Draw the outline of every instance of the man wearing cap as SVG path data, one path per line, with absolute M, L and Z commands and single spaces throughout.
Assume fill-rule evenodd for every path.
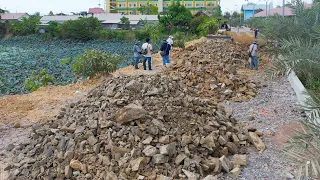
M 169 53 L 168 60 L 170 64 L 170 57 L 173 46 L 173 39 L 172 41 L 173 37 L 173 36 L 170 35 L 168 39 L 167 40 L 168 45 L 172 46 L 171 47 Z
M 257 54 L 258 48 L 258 44 L 260 44 L 256 41 L 254 41 L 250 46 L 249 51 L 251 55 L 250 68 L 252 70 L 254 65 L 255 69 L 256 68 L 257 71 L 258 69 L 258 52 Z
M 139 69 L 138 67 L 139 59 L 141 51 L 140 47 L 138 46 L 140 43 L 140 41 L 136 40 L 135 40 L 133 49 L 134 55 L 134 65 L 135 69 Z

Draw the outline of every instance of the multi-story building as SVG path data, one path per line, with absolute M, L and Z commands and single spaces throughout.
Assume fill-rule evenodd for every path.
M 175 1 L 173 0 L 106 0 L 106 9 L 107 13 L 114 12 L 120 13 L 123 14 L 139 14 L 139 13 L 138 9 L 143 6 L 146 6 L 148 3 L 158 7 L 158 11 L 160 12 L 168 10 L 168 6 Z M 218 6 L 218 4 L 219 0 L 180 0 L 180 3 L 189 9 L 190 9 L 193 14 L 194 14 L 200 11 L 204 11 L 209 7 L 213 7 Z

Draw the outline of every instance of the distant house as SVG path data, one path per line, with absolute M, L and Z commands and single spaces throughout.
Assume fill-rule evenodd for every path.
M 267 11 L 265 10 L 255 14 L 254 17 L 264 17 L 269 16 L 282 15 L 282 8 L 276 8 L 268 10 Z M 292 8 L 288 7 L 285 7 L 284 10 L 284 16 L 289 17 L 294 15 L 293 12 Z
M 88 14 L 101 14 L 106 12 L 101 8 L 89 8 Z
M 256 11 L 257 10 L 259 9 L 266 10 L 266 5 L 264 4 L 245 4 L 247 5 L 242 5 L 241 11 L 245 12 L 244 13 L 244 21 L 248 20 L 248 19 L 252 18 Z M 273 8 L 272 5 L 272 4 L 267 8 Z
M 28 17 L 30 16 L 26 13 L 1 13 L 0 16 L 1 16 L 1 20 L 0 20 L 1 22 L 10 21 L 21 21 L 23 17 L 29 18 Z
M 281 15 L 282 17 L 282 8 L 273 8 L 275 9 L 270 9 L 266 11 L 265 10 L 255 14 L 254 17 L 260 18 L 263 17 L 270 16 Z M 284 7 L 284 16 L 289 17 L 294 16 L 294 12 L 292 8 L 288 7 Z M 305 8 L 311 8 L 312 6 L 312 4 L 305 4 Z
M 122 15 L 114 13 L 107 14 L 103 13 L 105 14 L 94 14 L 93 17 L 97 17 L 101 24 L 104 29 L 118 29 L 119 27 L 121 17 L 125 16 L 125 17 L 129 18 L 130 24 L 132 28 L 139 28 L 143 26 L 142 21 L 143 20 L 147 21 L 148 22 L 158 22 L 158 16 L 156 15 Z M 47 25 L 51 23 L 49 22 L 55 21 L 62 24 L 63 23 L 69 20 L 75 20 L 79 18 L 81 16 L 77 15 L 73 15 L 69 16 L 44 16 L 40 19 L 41 23 L 39 26 L 41 27 L 45 27 Z

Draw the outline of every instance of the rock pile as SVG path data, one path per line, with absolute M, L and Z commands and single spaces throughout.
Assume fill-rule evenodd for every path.
M 257 92 L 255 83 L 244 76 L 237 74 L 237 70 L 245 68 L 248 63 L 247 47 L 241 44 L 234 42 L 222 40 L 217 40 L 211 41 L 205 43 L 197 44 L 190 46 L 184 51 L 180 53 L 176 59 L 178 60 L 164 72 L 172 77 L 177 77 L 183 81 L 187 86 L 195 88 L 199 95 L 203 97 L 211 97 L 214 101 L 219 102 L 226 100 L 232 100 L 238 102 L 253 98 Z
M 253 130 L 231 118 L 232 111 L 221 106 L 209 99 L 200 99 L 192 88 L 186 86 L 179 80 L 167 76 L 155 75 L 157 76 L 119 77 L 109 81 L 91 91 L 85 99 L 63 108 L 57 119 L 32 128 L 31 141 L 17 146 L 10 145 L 7 149 L 16 155 L 11 164 L 5 168 L 11 172 L 11 176 L 20 179 L 103 179 L 113 180 L 122 179 L 155 179 L 159 180 L 172 179 L 214 179 L 214 175 L 225 172 L 235 177 L 240 174 L 240 166 L 247 165 L 246 148 L 250 141 L 254 143 L 258 140 L 250 138 Z

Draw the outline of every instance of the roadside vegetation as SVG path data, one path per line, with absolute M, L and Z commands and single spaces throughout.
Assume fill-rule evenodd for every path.
M 307 116 L 306 120 L 301 122 L 302 130 L 296 132 L 296 137 L 289 138 L 289 142 L 285 152 L 301 164 L 297 171 L 297 180 L 302 177 L 315 178 L 320 178 L 320 151 L 319 147 L 320 143 L 320 64 L 320 19 L 319 21 L 320 4 L 319 0 L 314 0 L 311 8 L 306 8 L 304 4 L 301 0 L 297 0 L 292 6 L 295 16 L 283 18 L 281 16 L 269 17 L 264 19 L 254 18 L 247 23 L 253 28 L 259 28 L 259 30 L 269 41 L 267 50 L 275 55 L 270 66 L 265 71 L 272 77 L 287 75 L 294 71 L 307 89 L 308 99 L 302 103 L 301 108 L 306 112 Z M 281 45 L 275 47 L 275 43 Z

